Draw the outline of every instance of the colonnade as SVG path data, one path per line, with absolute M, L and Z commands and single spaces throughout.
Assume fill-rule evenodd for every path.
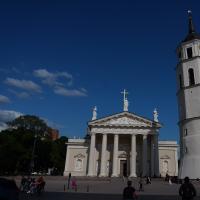
M 150 161 L 151 167 L 151 172 L 150 172 L 152 176 L 159 176 L 159 165 L 158 144 L 158 136 L 156 133 L 155 135 L 151 135 L 151 163 Z M 89 154 L 88 172 L 88 176 L 96 176 L 95 167 L 95 153 L 96 135 L 95 133 L 91 133 L 90 149 Z M 131 141 L 130 162 L 130 177 L 137 177 L 136 172 L 136 158 L 137 154 L 136 147 L 136 134 L 131 134 Z M 119 140 L 119 134 L 114 134 L 113 156 L 112 163 L 112 177 L 117 177 L 119 176 L 118 171 L 118 162 Z M 107 138 L 108 134 L 102 134 L 102 138 L 101 159 L 100 172 L 99 177 L 103 177 L 107 176 L 106 169 L 106 156 L 107 142 Z M 147 135 L 142 135 L 143 137 L 142 152 L 142 176 L 146 176 L 147 174 Z

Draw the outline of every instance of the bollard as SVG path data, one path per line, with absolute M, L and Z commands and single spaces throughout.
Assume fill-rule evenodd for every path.
M 64 192 L 66 188 L 65 187 L 65 183 L 64 186 Z

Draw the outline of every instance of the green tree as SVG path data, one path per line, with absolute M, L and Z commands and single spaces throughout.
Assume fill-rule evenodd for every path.
M 17 129 L 23 131 L 30 131 L 38 135 L 36 136 L 44 137 L 48 137 L 49 135 L 49 129 L 50 129 L 47 125 L 45 121 L 36 116 L 30 115 L 25 115 L 17 118 L 12 121 L 7 123 L 8 127 L 12 129 Z
M 55 170 L 56 168 L 56 173 L 58 174 L 62 174 L 64 170 L 66 155 L 66 143 L 68 140 L 68 138 L 64 136 L 63 136 L 58 139 L 54 141 L 53 142 L 51 154 L 51 158 L 52 164 L 54 168 Z
M 21 116 L 12 121 L 8 123 L 9 129 L 0 132 L 0 174 L 12 174 L 27 173 L 29 172 L 31 163 L 34 163 L 34 171 L 46 171 L 47 173 L 48 168 L 53 168 L 57 169 L 57 173 L 62 174 L 64 169 L 65 160 L 66 154 L 66 145 L 67 139 L 66 137 L 62 137 L 55 141 L 52 141 L 50 135 L 49 128 L 45 122 L 36 116 L 26 115 L 25 116 Z M 34 153 L 33 151 L 34 143 L 35 143 Z

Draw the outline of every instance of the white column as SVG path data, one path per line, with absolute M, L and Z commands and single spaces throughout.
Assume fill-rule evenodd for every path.
M 107 141 L 107 134 L 103 134 L 102 143 L 102 147 L 101 158 L 101 162 L 100 175 L 98 176 L 102 177 L 105 177 L 106 175 L 106 155 Z
M 94 160 L 95 150 L 95 142 L 96 138 L 95 134 L 92 133 L 91 136 L 90 147 L 89 162 L 88 172 L 88 176 L 95 176 L 94 170 L 94 166 L 95 158 Z
M 154 167 L 155 176 L 159 177 L 160 176 L 159 167 L 159 156 L 158 141 L 158 135 L 157 133 L 154 137 L 154 147 L 155 145 L 154 152 L 154 158 L 155 162 Z
M 154 166 L 155 162 L 154 159 L 155 161 L 154 156 L 154 150 L 155 146 L 154 145 L 154 137 L 155 136 L 151 135 L 151 177 L 154 177 L 155 173 Z
M 112 173 L 112 177 L 117 177 L 118 175 L 118 148 L 119 136 L 120 135 L 116 134 L 114 136 L 114 141 L 113 156 L 113 162 Z
M 67 149 L 66 153 L 66 157 L 65 164 L 64 176 L 68 176 L 68 172 L 69 174 L 68 170 L 69 156 L 69 149 L 67 144 L 66 150 Z
M 130 177 L 137 177 L 136 172 L 136 135 L 131 135 L 131 150 L 130 165 Z
M 143 167 L 142 176 L 145 177 L 143 176 L 147 176 L 147 135 L 143 135 L 143 153 L 142 151 L 143 155 L 143 157 L 142 155 L 143 159 L 142 165 Z

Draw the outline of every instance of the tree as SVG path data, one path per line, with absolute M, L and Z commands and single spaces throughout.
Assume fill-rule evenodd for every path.
M 68 138 L 64 136 L 63 136 L 58 139 L 54 141 L 53 142 L 52 146 L 51 159 L 54 169 L 56 169 L 56 173 L 58 174 L 62 174 L 64 170 L 66 155 L 66 143 L 68 140 Z
M 30 131 L 37 135 L 37 136 L 44 137 L 48 137 L 48 132 L 49 128 L 44 120 L 40 119 L 39 117 L 31 115 L 25 115 L 17 118 L 12 121 L 7 123 L 8 127 L 12 129 L 18 129 L 24 131 Z
M 66 147 L 67 137 L 62 137 L 58 140 L 52 141 L 48 133 L 50 129 L 45 122 L 36 116 L 27 115 L 19 117 L 12 121 L 8 123 L 9 127 L 8 129 L 1 132 L 0 135 L 0 174 L 10 174 L 29 173 L 31 168 L 31 164 L 34 163 L 33 167 L 35 171 L 46 171 L 47 173 L 48 168 L 53 168 L 57 169 L 57 173 L 62 174 L 64 169 L 65 160 L 66 152 Z

